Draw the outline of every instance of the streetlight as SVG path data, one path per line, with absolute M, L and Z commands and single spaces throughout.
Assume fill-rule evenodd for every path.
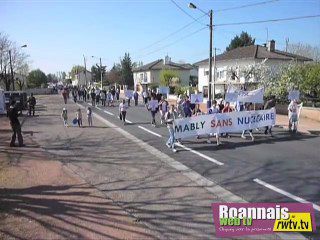
M 102 61 L 100 56 L 99 60 L 100 58 L 100 73 L 101 87 L 101 91 L 103 88 L 103 84 L 102 77 L 103 79 L 102 74 Z M 97 58 L 94 56 L 92 56 L 92 58 Z
M 13 69 L 12 62 L 11 49 L 7 52 L 9 52 L 9 61 L 11 73 L 11 74 L 12 90 L 15 91 L 14 78 Z M 25 45 L 23 45 L 19 48 L 25 48 L 27 47 L 26 43 Z
M 208 84 L 209 96 L 209 103 L 211 107 L 212 93 L 212 86 L 211 88 L 212 82 L 212 58 L 213 40 L 213 11 L 211 10 L 208 12 L 206 12 L 199 8 L 194 4 L 190 2 L 188 6 L 192 9 L 197 9 L 208 16 L 209 16 L 210 20 L 210 24 L 208 25 L 210 30 L 210 37 L 209 56 L 209 80 Z M 213 95 L 215 98 L 215 82 L 214 80 L 213 89 Z M 214 77 L 215 75 L 215 65 L 214 67 Z M 214 66 L 215 64 L 215 58 L 214 60 Z

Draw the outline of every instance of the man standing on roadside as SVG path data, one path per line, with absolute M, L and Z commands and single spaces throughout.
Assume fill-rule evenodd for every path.
M 31 111 L 33 114 L 32 113 L 33 117 L 35 115 L 35 111 L 36 99 L 33 95 L 33 94 L 32 92 L 28 100 L 27 101 L 29 105 L 29 116 L 31 116 Z
M 10 147 L 15 147 L 16 135 L 18 135 L 18 139 L 19 147 L 23 147 L 24 146 L 23 142 L 23 138 L 21 132 L 21 125 L 18 118 L 18 111 L 15 100 L 12 100 L 8 110 L 7 113 L 8 118 L 9 116 L 10 123 L 13 133 L 11 138 Z

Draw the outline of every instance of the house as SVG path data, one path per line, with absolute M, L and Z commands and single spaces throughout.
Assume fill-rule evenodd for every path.
M 77 73 L 76 72 L 74 79 L 72 81 L 72 85 L 75 86 L 84 86 L 88 85 L 92 83 L 92 73 L 90 71 L 86 70 L 87 71 L 83 70 Z
M 243 70 L 251 66 L 256 66 L 259 64 L 263 63 L 267 66 L 275 69 L 281 65 L 293 61 L 301 63 L 312 61 L 312 59 L 282 51 L 276 50 L 275 45 L 275 41 L 271 39 L 266 46 L 254 45 L 237 48 L 216 56 L 216 68 L 215 79 L 212 75 L 212 87 L 215 82 L 215 94 L 224 94 L 229 84 L 241 86 L 248 82 L 258 83 L 259 79 L 252 75 L 244 76 Z M 206 59 L 193 64 L 198 66 L 198 91 L 203 92 L 205 97 L 207 97 L 208 91 L 209 69 L 209 59 Z M 214 68 L 211 73 L 214 75 Z
M 197 78 L 197 71 L 195 71 L 196 67 L 186 63 L 176 63 L 172 62 L 170 57 L 166 56 L 165 59 L 160 59 L 139 67 L 133 69 L 134 89 L 140 92 L 149 87 L 147 85 L 153 84 L 160 85 L 160 74 L 162 70 L 172 70 L 177 72 L 179 76 L 181 86 L 189 86 L 190 79 Z

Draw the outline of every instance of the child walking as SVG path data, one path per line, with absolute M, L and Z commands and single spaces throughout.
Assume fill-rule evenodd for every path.
M 67 109 L 65 108 L 64 107 L 61 114 L 61 118 L 63 119 L 64 126 L 67 127 L 68 127 L 68 125 L 67 120 L 68 122 Z
M 87 114 L 88 124 L 89 126 L 93 126 L 92 119 L 92 110 L 89 106 L 87 109 Z

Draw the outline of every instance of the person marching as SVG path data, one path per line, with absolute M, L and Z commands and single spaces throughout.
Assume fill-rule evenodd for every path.
M 251 111 L 252 109 L 252 103 L 247 103 L 242 106 L 244 107 L 240 107 L 239 111 Z M 241 136 L 241 138 L 246 139 L 246 136 L 244 135 L 246 131 L 248 131 L 251 138 L 252 143 L 254 141 L 254 137 L 252 133 L 253 132 L 252 129 L 248 129 L 250 130 L 243 130 Z
M 160 116 L 160 120 L 161 124 L 163 124 L 165 120 L 165 116 L 168 111 L 169 105 L 168 107 L 168 102 L 165 100 L 163 96 L 162 96 L 159 104 Z
M 92 111 L 91 107 L 88 107 L 87 110 L 87 118 L 89 127 L 93 126 L 92 115 Z
M 35 115 L 35 111 L 36 99 L 33 95 L 33 93 L 31 93 L 29 99 L 27 101 L 29 104 L 29 116 L 31 116 L 31 111 L 33 114 L 32 113 L 33 117 Z
M 147 90 L 145 90 L 142 95 L 143 95 L 145 107 L 146 106 L 148 105 L 148 98 L 149 96 Z
M 94 88 L 91 90 L 91 95 L 90 93 L 91 99 L 91 103 L 94 108 L 96 101 L 96 94 Z
M 221 112 L 220 111 L 220 110 L 216 100 L 212 100 L 212 103 L 210 108 L 208 112 L 208 114 L 213 114 L 213 115 Z M 221 144 L 219 138 L 219 134 L 217 133 L 215 133 L 216 141 L 217 146 L 219 146 Z M 209 134 L 208 138 L 207 143 L 211 143 L 210 137 L 214 134 L 210 133 Z
M 167 126 L 169 133 L 169 138 L 166 144 L 168 148 L 171 148 L 173 152 L 174 152 L 178 151 L 175 148 L 175 140 L 174 125 L 174 121 L 177 117 L 178 119 L 178 114 L 175 110 L 175 106 L 173 105 L 171 105 L 169 110 L 170 111 L 166 112 L 165 118 L 165 122 Z
M 68 127 L 68 123 L 67 122 L 68 120 L 67 109 L 65 108 L 64 107 L 61 113 L 61 117 L 63 120 L 64 126 L 67 127 Z
M 272 96 L 271 99 L 269 99 L 266 103 L 264 107 L 264 110 L 270 109 L 274 107 L 275 107 L 275 96 Z M 272 136 L 273 136 L 272 133 L 272 126 L 267 126 L 266 125 L 264 134 L 267 135 L 268 133 Z
M 138 105 L 138 101 L 139 95 L 137 91 L 135 91 L 133 96 L 135 104 L 136 107 Z
M 189 99 L 189 96 L 186 96 L 186 97 L 183 103 L 182 103 L 184 115 L 184 117 L 191 117 L 192 115 L 191 103 Z
M 126 114 L 128 107 L 126 104 L 125 99 L 124 100 L 123 98 L 122 103 L 119 104 L 119 117 L 121 121 L 122 119 L 124 126 L 126 123 Z
M 155 96 L 152 96 L 152 98 L 148 105 L 148 110 L 151 111 L 152 120 L 151 124 L 155 127 L 156 127 L 156 123 L 155 116 L 158 110 L 159 105 L 157 99 L 156 101 Z
M 82 126 L 82 116 L 81 109 L 79 108 L 76 113 L 76 117 L 79 128 L 80 127 Z
M 297 99 L 296 101 L 295 99 L 291 101 L 288 107 L 289 126 L 289 132 L 291 132 L 291 131 L 295 133 L 297 131 L 298 117 L 299 117 L 298 114 L 299 108 L 302 106 L 297 104 Z
M 21 132 L 21 125 L 18 118 L 18 109 L 15 100 L 11 100 L 11 103 L 7 112 L 7 116 L 9 117 L 10 123 L 13 133 L 11 138 L 10 147 L 15 147 L 16 135 L 18 135 L 18 139 L 19 147 L 21 147 L 25 146 L 23 143 L 23 138 Z
M 229 102 L 226 102 L 225 106 L 224 107 L 221 112 L 224 113 L 228 113 L 233 111 L 233 109 L 231 107 Z M 229 138 L 232 137 L 227 133 L 225 133 L 225 136 Z

